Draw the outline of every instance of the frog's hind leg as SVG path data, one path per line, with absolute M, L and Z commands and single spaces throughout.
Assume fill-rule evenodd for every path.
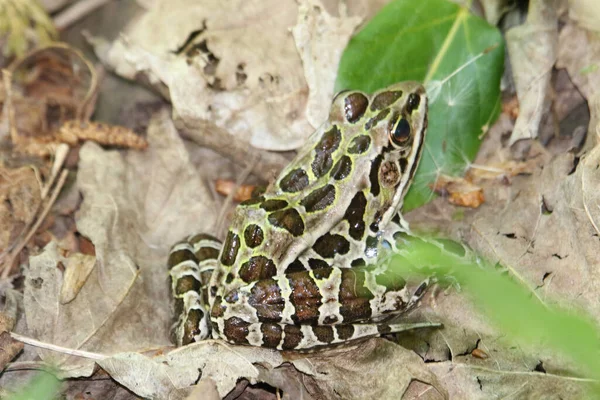
M 232 343 L 287 349 L 302 349 L 378 335 L 384 332 L 395 332 L 433 324 L 387 324 L 390 319 L 405 313 L 414 307 L 426 291 L 427 283 L 423 283 L 414 290 L 408 287 L 401 275 L 380 266 L 365 266 L 352 268 L 328 267 L 289 273 L 259 280 L 232 290 L 216 298 L 211 310 L 212 322 L 218 336 Z M 303 342 L 293 339 L 295 332 L 302 332 L 295 337 L 306 338 Z M 321 336 L 332 340 L 317 339 Z M 353 333 L 348 333 L 351 328 Z
M 354 323 L 318 326 L 308 325 L 295 325 L 276 323 L 246 323 L 240 319 L 227 324 L 223 333 L 223 338 L 233 344 L 242 344 L 287 350 L 308 350 L 324 346 L 328 346 L 366 338 L 375 337 L 385 334 L 396 333 L 421 328 L 433 328 L 441 326 L 441 324 L 428 322 L 416 323 Z
M 206 287 L 212 273 L 216 265 L 221 243 L 212 236 L 204 234 L 189 237 L 185 240 L 174 245 L 169 255 L 168 264 L 171 278 L 172 294 L 175 299 L 175 315 L 179 316 L 173 330 L 174 342 L 179 346 L 204 339 L 210 336 L 211 330 L 210 317 L 208 311 L 208 299 Z

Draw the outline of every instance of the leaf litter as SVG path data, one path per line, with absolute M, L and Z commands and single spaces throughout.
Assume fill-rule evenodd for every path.
M 91 376 L 96 364 L 137 395 L 149 398 L 186 398 L 195 386 L 215 390 L 222 398 L 244 380 L 252 384 L 263 381 L 283 391 L 284 398 L 396 398 L 403 392 L 405 398 L 488 398 L 492 396 L 543 397 L 560 395 L 565 398 L 580 398 L 584 390 L 570 363 L 547 349 L 516 346 L 503 340 L 502 334 L 459 292 L 453 289 L 432 291 L 412 318 L 445 323 L 442 329 L 402 336 L 400 342 L 405 348 L 383 339 L 373 339 L 363 344 L 311 354 L 289 354 L 210 341 L 174 350 L 169 350 L 170 306 L 165 260 L 170 245 L 191 232 L 210 231 L 217 219 L 218 208 L 204 178 L 203 171 L 193 164 L 190 147 L 180 139 L 166 109 L 154 116 L 147 133 L 149 147 L 144 153 L 106 150 L 88 141 L 80 150 L 75 186 L 83 199 L 75 216 L 78 234 L 92 242 L 93 251 L 82 264 L 94 264 L 92 270 L 83 272 L 78 284 L 65 283 L 73 257 L 60 241 L 52 240 L 40 255 L 31 258 L 25 273 L 24 307 L 27 327 L 17 324 L 16 331 L 45 342 L 98 355 L 96 359 L 78 357 L 25 346 L 28 353 L 36 352 L 44 363 L 60 366 L 62 377 Z M 507 268 L 507 273 L 529 286 L 533 297 L 544 302 L 565 301 L 576 304 L 597 317 L 598 277 L 596 273 L 599 218 L 597 193 L 599 154 L 595 146 L 579 160 L 558 150 L 538 151 L 534 145 L 526 156 L 528 164 L 515 166 L 508 151 L 490 151 L 477 165 L 508 171 L 509 179 L 494 179 L 481 182 L 486 200 L 477 210 L 462 210 L 440 198 L 407 216 L 415 229 L 444 232 Z M 504 129 L 491 129 L 486 138 L 492 149 L 503 144 Z M 230 80 L 235 62 L 226 60 L 229 70 L 220 84 L 236 85 Z M 215 85 L 219 76 L 207 74 L 210 84 Z M 215 39 L 214 54 L 228 58 L 217 50 L 219 41 Z M 146 62 L 154 53 L 165 52 L 145 50 Z M 154 72 L 166 65 L 156 60 Z M 172 99 L 178 115 L 182 104 Z M 479 348 L 489 357 L 475 357 Z M 599 115 L 592 109 L 592 121 Z

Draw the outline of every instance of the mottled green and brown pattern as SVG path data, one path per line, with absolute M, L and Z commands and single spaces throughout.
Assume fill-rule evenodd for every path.
M 205 337 L 204 324 L 213 328 L 213 336 L 237 344 L 246 344 L 283 349 L 307 349 L 407 329 L 406 324 L 390 325 L 381 321 L 411 308 L 418 296 L 408 292 L 403 278 L 388 272 L 382 260 L 382 240 L 389 240 L 400 227 L 398 215 L 403 199 L 415 173 L 422 150 L 427 124 L 427 100 L 423 86 L 413 82 L 402 82 L 370 95 L 356 91 L 342 92 L 334 99 L 327 122 L 313 134 L 307 143 L 280 176 L 261 196 L 240 204 L 236 210 L 219 256 L 207 250 L 216 248 L 215 242 L 204 237 L 188 248 L 183 244 L 176 245 L 172 253 L 173 289 L 184 315 L 178 325 L 178 342 L 187 342 Z M 207 287 L 207 296 L 185 294 L 199 291 L 198 287 Z M 201 278 L 199 271 L 209 271 L 210 281 Z M 197 272 L 189 272 L 194 261 Z M 210 310 L 210 324 L 205 310 Z

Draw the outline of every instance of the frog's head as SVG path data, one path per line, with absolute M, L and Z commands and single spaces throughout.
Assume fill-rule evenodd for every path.
M 381 124 L 372 134 L 378 136 L 378 140 L 382 145 L 380 153 L 380 163 L 377 173 L 378 180 L 385 202 L 391 201 L 392 207 L 398 210 L 402 204 L 402 199 L 410 186 L 416 171 L 424 145 L 425 135 L 427 127 L 427 98 L 424 87 L 416 82 L 401 82 L 373 94 L 370 106 L 371 109 L 389 110 L 385 118 L 385 124 Z
M 400 82 L 369 95 L 359 91 L 348 91 L 339 93 L 334 100 L 330 112 L 329 120 L 332 125 L 343 127 L 343 141 L 340 147 L 344 149 L 341 153 L 351 160 L 353 179 L 348 188 L 344 190 L 347 194 L 358 193 L 349 205 L 346 214 L 362 215 L 361 219 L 373 234 L 384 228 L 403 205 L 403 199 L 414 177 L 424 145 L 425 134 L 427 126 L 427 98 L 424 87 L 416 82 Z

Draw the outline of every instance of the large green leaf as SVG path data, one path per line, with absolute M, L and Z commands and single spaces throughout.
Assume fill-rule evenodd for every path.
M 446 0 L 394 0 L 386 6 L 351 40 L 342 57 L 336 84 L 337 89 L 359 89 L 370 93 L 395 82 L 406 80 L 417 80 L 425 83 L 430 101 L 429 114 L 429 126 L 424 153 L 412 187 L 405 201 L 405 209 L 415 208 L 427 202 L 433 197 L 428 185 L 441 173 L 452 175 L 461 174 L 477 153 L 483 133 L 496 118 L 500 104 L 500 80 L 503 69 L 503 40 L 498 30 L 479 18 L 470 14 L 468 10 Z

